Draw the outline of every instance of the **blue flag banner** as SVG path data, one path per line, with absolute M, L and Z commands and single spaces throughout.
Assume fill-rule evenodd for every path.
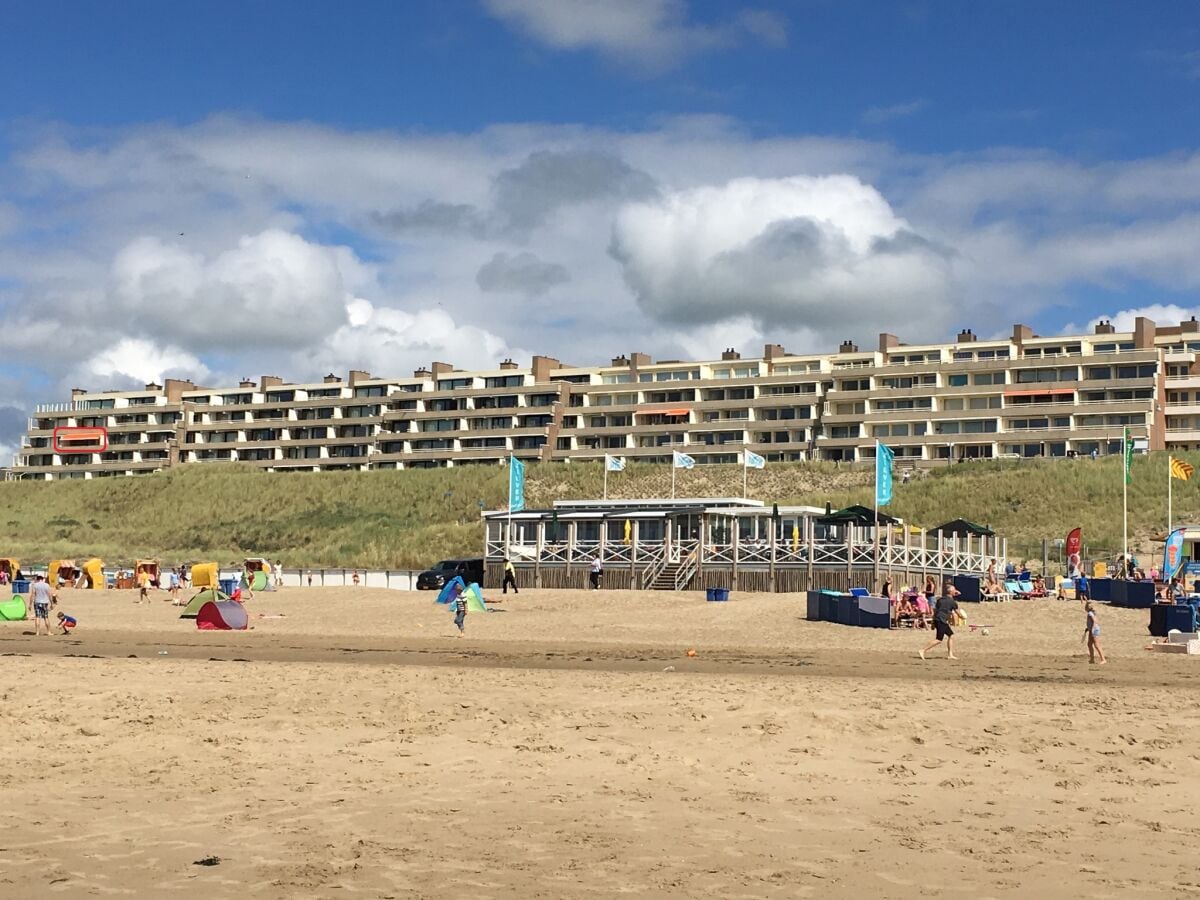
M 894 457 L 894 451 L 890 448 L 877 442 L 876 449 L 876 468 L 875 479 L 876 483 L 875 502 L 877 508 L 888 504 L 892 501 L 893 489 L 893 479 L 892 472 Z
M 525 475 L 523 462 L 514 457 L 510 457 L 509 470 L 509 512 L 520 512 L 525 508 L 524 492 L 524 485 Z
M 746 468 L 765 469 L 765 458 L 747 449 L 744 453 L 744 464 Z
M 624 471 L 626 462 L 624 457 L 620 457 L 605 455 L 605 463 L 606 471 L 617 472 Z
M 695 461 L 691 456 L 677 451 L 673 451 L 673 464 L 675 468 L 691 469 L 695 466 Z
M 1169 582 L 1171 578 L 1177 575 L 1182 567 L 1183 561 L 1184 538 L 1186 529 L 1178 528 L 1171 532 L 1165 543 L 1164 552 L 1164 562 L 1162 574 L 1163 580 Z

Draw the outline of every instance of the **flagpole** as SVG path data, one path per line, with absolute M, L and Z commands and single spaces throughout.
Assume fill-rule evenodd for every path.
M 603 463 L 604 468 L 603 481 L 603 499 L 607 500 L 607 485 L 609 464 L 608 463 L 608 456 L 605 455 Z
M 510 454 L 508 475 L 509 479 L 509 499 L 507 507 L 507 517 L 505 539 L 505 558 L 508 559 L 510 550 L 512 513 L 512 474 L 513 454 Z
M 1122 455 L 1123 510 L 1123 554 L 1122 563 L 1123 571 L 1120 576 L 1124 578 L 1128 576 L 1129 567 L 1128 546 L 1128 488 L 1130 464 L 1129 435 L 1129 429 L 1126 425 L 1123 430 L 1123 435 L 1121 451 Z
M 874 514 L 875 518 L 874 531 L 874 581 L 877 586 L 879 580 L 879 551 L 880 547 L 879 532 L 879 480 L 880 460 L 879 455 L 880 443 L 877 439 L 876 444 L 875 477 L 875 493 Z
M 1167 534 L 1169 537 L 1172 527 L 1172 486 L 1173 479 L 1171 463 L 1172 463 L 1172 458 L 1170 453 L 1168 453 L 1168 464 L 1167 468 L 1168 480 L 1168 498 L 1167 521 Z
M 743 499 L 747 498 L 748 472 L 748 457 L 745 451 L 743 453 Z
M 671 466 L 671 498 L 675 499 L 675 480 L 676 460 L 675 451 L 672 451 Z

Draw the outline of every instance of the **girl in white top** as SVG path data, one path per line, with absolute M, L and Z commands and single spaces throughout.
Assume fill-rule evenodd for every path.
M 1087 643 L 1090 663 L 1096 663 L 1096 657 L 1099 656 L 1099 663 L 1103 664 L 1107 662 L 1099 641 L 1101 631 L 1096 614 L 1094 604 L 1090 601 L 1085 605 L 1086 613 L 1085 638 Z

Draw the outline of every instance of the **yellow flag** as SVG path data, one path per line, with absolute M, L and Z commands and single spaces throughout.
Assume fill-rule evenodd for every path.
M 1185 481 L 1189 480 L 1194 471 L 1194 467 L 1188 463 L 1172 456 L 1170 459 L 1170 471 L 1172 477 Z

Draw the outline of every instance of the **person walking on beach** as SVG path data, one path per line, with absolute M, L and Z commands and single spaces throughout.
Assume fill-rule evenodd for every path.
M 1099 664 L 1105 664 L 1106 660 L 1099 641 L 1101 630 L 1096 615 L 1093 602 L 1088 602 L 1085 607 L 1086 613 L 1086 620 L 1084 637 L 1087 643 L 1090 663 L 1095 664 L 1099 655 Z
M 180 576 L 176 570 L 171 570 L 169 574 L 169 589 L 172 605 L 178 606 L 181 605 L 180 596 Z
M 947 647 L 947 658 L 953 660 L 958 659 L 953 653 L 953 638 L 952 619 L 959 606 L 954 596 L 959 593 L 950 581 L 946 581 L 943 588 L 943 593 L 937 602 L 934 614 L 935 639 L 919 652 L 920 659 L 925 659 L 925 653 L 933 649 L 944 639 Z
M 593 556 L 591 559 L 589 576 L 590 580 L 591 588 L 595 590 L 599 589 L 600 584 L 603 573 L 603 566 L 598 556 Z
M 1090 599 L 1090 585 L 1086 576 L 1081 569 L 1075 581 L 1075 585 L 1076 597 L 1086 604 Z
M 30 602 L 35 623 L 35 636 L 40 635 L 44 625 L 46 636 L 50 636 L 51 630 L 49 619 L 50 610 L 55 601 L 54 592 L 43 576 L 39 574 L 30 589 Z
M 276 588 L 282 588 L 283 584 L 283 569 L 281 561 L 277 560 L 276 561 L 273 568 L 274 578 L 274 583 Z
M 139 596 L 137 601 L 139 604 L 144 600 L 149 603 L 149 597 L 148 592 L 151 580 L 149 573 L 143 570 L 138 573 Z
M 458 637 L 461 638 L 465 635 L 465 619 L 467 612 L 467 602 L 463 588 L 459 584 L 453 602 L 453 606 L 455 613 L 454 623 L 458 629 Z
M 515 577 L 515 569 L 511 560 L 505 558 L 503 564 L 504 575 L 503 576 L 502 593 L 506 594 L 509 586 L 511 585 L 515 594 L 519 594 Z

